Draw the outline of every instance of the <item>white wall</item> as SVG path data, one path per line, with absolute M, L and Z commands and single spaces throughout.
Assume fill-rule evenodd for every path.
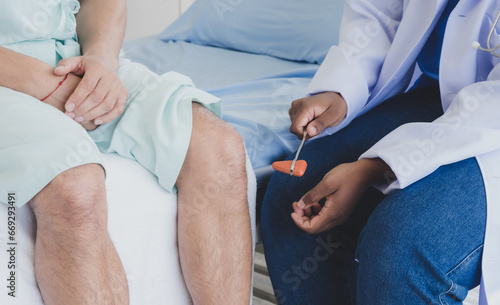
M 158 34 L 177 18 L 181 12 L 185 11 L 194 0 L 127 0 L 128 15 L 127 22 L 127 29 L 125 35 L 125 41 L 146 36 Z
M 181 12 L 183 12 L 196 0 L 179 0 L 181 9 Z

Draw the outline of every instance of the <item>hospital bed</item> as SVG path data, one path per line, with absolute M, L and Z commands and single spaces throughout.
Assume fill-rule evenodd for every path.
M 305 96 L 307 86 L 330 47 L 338 41 L 338 28 L 343 6 L 342 1 L 322 0 L 294 1 L 284 0 L 196 0 L 185 13 L 159 35 L 137 39 L 124 44 L 126 56 L 160 74 L 173 70 L 189 76 L 198 87 L 223 99 L 223 118 L 235 127 L 244 140 L 249 162 L 255 173 L 257 184 L 249 187 L 250 203 L 261 202 L 266 184 L 272 172 L 270 165 L 273 161 L 284 158 L 295 150 L 300 142 L 289 131 L 288 109 L 292 100 Z M 126 270 L 132 305 L 178 304 L 191 304 L 183 279 L 178 258 L 176 236 L 176 195 L 168 193 L 158 186 L 156 178 L 135 162 L 112 154 L 105 157 L 109 211 L 109 231 Z M 17 225 L 16 234 L 17 294 L 15 299 L 8 297 L 6 288 L 0 288 L 0 304 L 43 304 L 35 280 L 33 268 L 33 246 L 35 234 L 35 220 L 30 208 L 24 207 L 17 210 Z M 6 284 L 8 259 L 6 251 L 0 248 L 0 279 Z M 6 205 L 0 205 L 0 241 L 6 241 Z M 253 173 L 249 171 L 249 180 L 254 181 Z M 258 198 L 254 197 L 258 188 Z

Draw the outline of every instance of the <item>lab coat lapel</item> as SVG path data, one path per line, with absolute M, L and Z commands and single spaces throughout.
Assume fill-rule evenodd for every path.
M 440 83 L 443 105 L 443 109 L 447 109 L 459 90 L 477 81 L 476 72 L 478 71 L 477 62 L 477 51 L 472 46 L 472 42 L 480 40 L 480 36 L 486 37 L 488 33 L 480 33 L 485 14 L 491 1 L 462 0 L 450 16 L 444 38 L 442 52 L 443 55 L 440 64 Z
M 484 45 L 484 38 L 488 35 L 483 24 L 489 7 L 495 0 L 462 0 L 453 12 L 449 20 L 443 43 L 442 54 L 440 65 L 440 85 L 443 107 L 447 109 L 459 91 L 463 88 L 476 82 L 481 76 L 476 74 L 482 69 L 478 63 L 478 56 L 482 56 L 472 46 L 472 42 L 479 41 Z M 483 250 L 482 271 L 479 304 L 483 305 L 500 304 L 500 279 L 498 275 L 500 268 L 498 256 L 500 252 L 500 243 L 497 237 L 500 226 L 500 204 L 500 165 L 498 161 L 500 157 L 500 152 L 496 151 L 476 157 L 482 173 L 486 191 L 487 209 L 487 220 L 484 246 Z
M 500 151 L 497 151 L 476 157 L 482 172 L 486 191 L 487 209 L 487 220 L 484 247 L 483 245 L 481 288 L 479 302 L 480 305 L 487 305 L 500 304 L 500 278 L 498 275 L 500 271 L 500 264 L 498 256 L 500 252 L 500 243 L 498 240 L 498 233 L 500 230 L 500 186 L 500 177 L 498 174 L 499 168 L 498 161 L 500 158 Z
M 363 112 L 367 111 L 394 94 L 405 89 L 409 82 L 411 77 L 412 66 L 415 62 L 417 56 L 424 44 L 430 34 L 429 29 L 435 20 L 437 12 L 441 11 L 447 0 L 415 0 L 405 2 L 405 11 L 412 13 L 406 14 L 400 24 L 392 45 L 388 53 L 380 74 L 379 80 L 373 90 L 371 101 Z

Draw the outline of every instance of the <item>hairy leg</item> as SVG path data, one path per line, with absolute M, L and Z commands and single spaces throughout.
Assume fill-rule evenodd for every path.
M 251 227 L 247 199 L 247 186 L 244 145 L 237 132 L 201 105 L 193 103 L 193 131 L 187 155 L 176 184 L 178 189 L 178 234 L 181 265 L 189 291 L 195 304 L 249 304 L 251 291 L 252 255 Z
M 124 270 L 117 253 L 107 231 L 107 212 L 104 176 L 101 166 L 96 164 L 89 164 L 70 169 L 60 174 L 29 202 L 35 214 L 37 221 L 37 232 L 35 248 L 35 270 L 37 279 L 45 304 L 71 304 L 75 305 L 84 304 L 129 304 L 128 288 Z

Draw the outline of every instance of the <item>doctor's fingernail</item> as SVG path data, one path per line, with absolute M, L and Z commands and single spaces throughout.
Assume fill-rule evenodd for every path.
M 71 104 L 73 103 L 66 105 L 66 107 L 65 107 L 68 112 L 70 112 L 74 110 L 75 108 L 75 104 Z
M 311 126 L 310 129 L 311 133 L 310 131 L 310 135 L 316 135 L 317 133 L 317 128 L 313 126 Z
M 57 71 L 61 70 L 65 68 L 64 66 L 58 66 L 54 69 Z
M 298 207 L 303 209 L 304 207 L 305 209 L 305 204 L 301 199 L 298 203 Z
M 94 121 L 94 124 L 96 125 L 100 125 L 104 122 L 102 120 L 98 119 Z
M 76 122 L 83 122 L 84 120 L 85 119 L 81 116 L 79 116 L 74 119 Z
M 75 114 L 71 112 L 66 112 L 66 115 L 72 119 L 76 118 L 75 117 Z

